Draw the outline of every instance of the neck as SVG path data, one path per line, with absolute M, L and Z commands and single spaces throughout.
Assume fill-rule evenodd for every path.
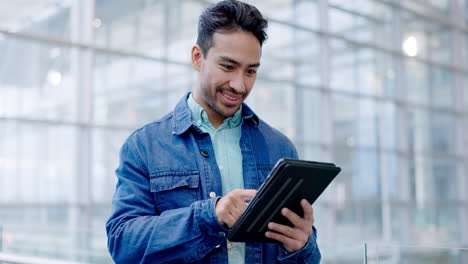
M 198 103 L 206 112 L 209 120 L 213 126 L 213 127 L 217 129 L 223 122 L 225 118 L 225 117 L 221 115 L 215 111 L 208 105 L 205 102 L 196 92 L 193 92 L 193 98 L 197 104 Z

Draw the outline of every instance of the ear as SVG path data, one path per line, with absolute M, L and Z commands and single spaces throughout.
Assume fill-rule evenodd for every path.
M 203 57 L 202 51 L 199 45 L 194 45 L 191 50 L 191 58 L 192 66 L 196 71 L 200 71 L 202 65 L 202 61 Z

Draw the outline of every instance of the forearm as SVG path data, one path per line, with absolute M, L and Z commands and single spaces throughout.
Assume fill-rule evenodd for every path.
M 221 233 L 225 231 L 223 227 L 219 225 L 213 216 L 209 217 L 214 209 L 214 199 L 210 199 L 196 202 L 189 207 L 165 211 L 160 216 L 152 215 L 142 215 L 138 216 L 130 214 L 115 214 L 109 221 L 107 226 L 109 250 L 113 258 L 116 263 L 149 263 L 156 260 L 160 263 L 169 263 L 173 262 L 182 263 L 186 263 L 196 261 L 202 258 L 206 255 L 225 239 Z

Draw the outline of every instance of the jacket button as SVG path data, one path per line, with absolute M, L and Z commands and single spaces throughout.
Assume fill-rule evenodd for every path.
M 201 154 L 205 157 L 208 157 L 208 152 L 204 150 L 202 152 L 201 150 Z
M 216 197 L 216 193 L 214 192 L 210 192 L 209 195 L 210 198 L 215 198 Z

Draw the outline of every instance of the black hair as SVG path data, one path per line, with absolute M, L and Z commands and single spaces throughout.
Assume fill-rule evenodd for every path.
M 266 29 L 269 24 L 256 7 L 236 0 L 224 0 L 214 4 L 213 4 L 203 11 L 199 18 L 197 43 L 201 48 L 204 58 L 212 44 L 212 37 L 215 32 L 241 30 L 247 32 L 251 32 L 258 40 L 261 46 L 267 38 Z

